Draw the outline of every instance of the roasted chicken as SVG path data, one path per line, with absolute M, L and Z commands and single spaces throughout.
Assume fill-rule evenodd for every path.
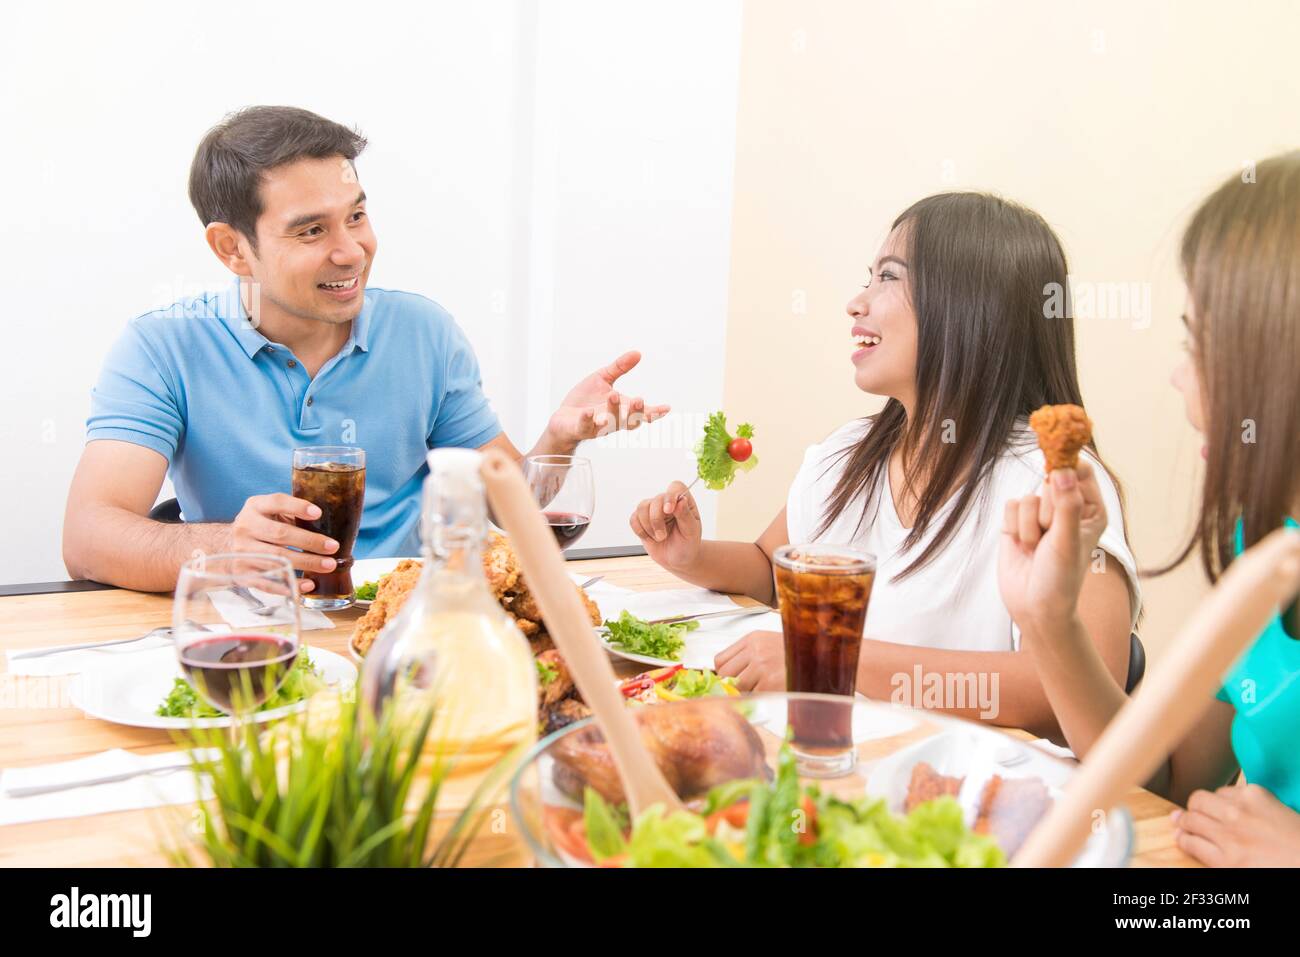
M 765 761 L 763 744 L 758 734 L 735 706 L 715 699 L 677 703 L 673 707 L 636 709 L 635 716 L 640 725 L 643 740 L 671 786 L 683 800 L 701 795 L 714 786 L 739 778 L 771 778 L 771 772 Z M 615 763 L 599 729 L 593 725 L 561 739 L 553 748 L 555 783 L 562 791 L 580 800 L 585 786 L 591 786 L 612 804 L 626 801 Z

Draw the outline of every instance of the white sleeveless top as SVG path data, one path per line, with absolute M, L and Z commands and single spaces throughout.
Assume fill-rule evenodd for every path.
M 952 499 L 937 513 L 923 539 L 913 549 L 901 550 L 908 532 L 895 512 L 887 468 L 880 483 L 885 494 L 866 494 L 851 503 L 824 534 L 816 536 L 845 460 L 837 454 L 860 441 L 872 423 L 860 418 L 838 429 L 823 442 L 809 448 L 788 494 L 786 519 L 790 543 L 822 542 L 849 545 L 877 556 L 877 570 L 864 630 L 866 638 L 902 644 L 966 651 L 1010 651 L 1019 649 L 1019 632 L 1001 600 L 996 572 L 1005 502 L 1038 492 L 1045 478 L 1045 460 L 1026 421 L 1022 419 L 1007 448 L 993 466 L 983 493 L 975 498 L 962 525 L 930 563 L 898 583 L 890 579 L 906 568 L 938 531 L 953 504 Z M 1135 560 L 1124 537 L 1118 490 L 1096 459 L 1085 450 L 1082 454 L 1093 464 L 1109 520 L 1098 547 L 1123 568 L 1129 586 L 1131 625 L 1136 624 L 1141 601 Z

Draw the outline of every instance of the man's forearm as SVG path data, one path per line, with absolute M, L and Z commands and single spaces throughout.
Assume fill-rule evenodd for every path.
M 944 712 L 972 720 L 983 721 L 1006 727 L 1018 727 L 1049 738 L 1060 735 L 1050 704 L 1037 677 L 1032 660 L 1024 653 L 954 651 L 864 639 L 859 660 L 857 691 L 874 699 Z
M 533 447 L 523 457 L 528 457 L 540 455 L 574 455 L 580 443 L 576 441 L 566 441 L 553 436 L 548 428 L 539 438 Z
M 174 588 L 181 564 L 201 553 L 211 554 L 228 550 L 230 525 L 191 523 L 160 523 L 121 508 L 97 505 L 76 517 L 65 531 L 64 560 L 70 575 L 140 591 L 163 592 Z

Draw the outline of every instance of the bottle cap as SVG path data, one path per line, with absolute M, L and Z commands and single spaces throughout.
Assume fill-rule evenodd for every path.
M 482 459 L 481 453 L 474 449 L 449 447 L 432 449 L 427 453 L 427 461 L 431 472 L 437 475 L 465 475 L 472 472 L 477 477 Z

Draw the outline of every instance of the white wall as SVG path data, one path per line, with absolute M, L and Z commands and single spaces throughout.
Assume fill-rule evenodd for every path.
M 638 501 L 678 478 L 691 481 L 695 466 L 690 451 L 709 412 L 721 407 L 739 60 L 740 2 L 637 4 L 580 1 L 542 5 L 538 28 L 532 152 L 531 278 L 528 287 L 527 435 L 538 435 L 554 405 L 573 382 L 631 347 L 643 351 L 642 365 L 628 379 L 627 389 L 673 406 L 673 416 L 637 432 L 612 435 L 587 446 L 597 481 L 596 515 L 582 546 L 634 542 L 626 521 Z M 715 500 L 706 491 L 698 497 L 707 535 L 714 527 Z
M 0 583 L 64 578 L 59 543 L 66 486 L 81 450 L 90 389 L 106 348 L 129 318 L 184 295 L 226 284 L 229 277 L 208 251 L 184 191 L 189 163 L 201 134 L 231 109 L 254 103 L 293 103 L 361 128 L 371 141 L 358 166 L 381 247 L 370 281 L 429 294 L 455 314 L 480 354 L 486 388 L 516 445 L 527 448 L 570 383 L 626 348 L 640 347 L 648 356 L 627 387 L 699 414 L 720 404 L 740 17 L 738 0 L 698 9 L 687 3 L 630 4 L 491 2 L 357 5 L 331 3 L 169 3 L 25 5 L 9 13 L 0 44 L 0 177 L 7 194 L 0 255 L 10 270 L 6 349 L 0 351 L 0 437 L 11 463 L 0 472 L 0 499 L 9 504 L 1 527 Z M 598 510 L 584 546 L 627 542 L 626 516 L 634 502 L 688 467 L 682 449 L 639 449 L 607 441 L 591 446 L 598 477 Z M 655 428 L 661 441 L 677 433 L 669 419 Z

